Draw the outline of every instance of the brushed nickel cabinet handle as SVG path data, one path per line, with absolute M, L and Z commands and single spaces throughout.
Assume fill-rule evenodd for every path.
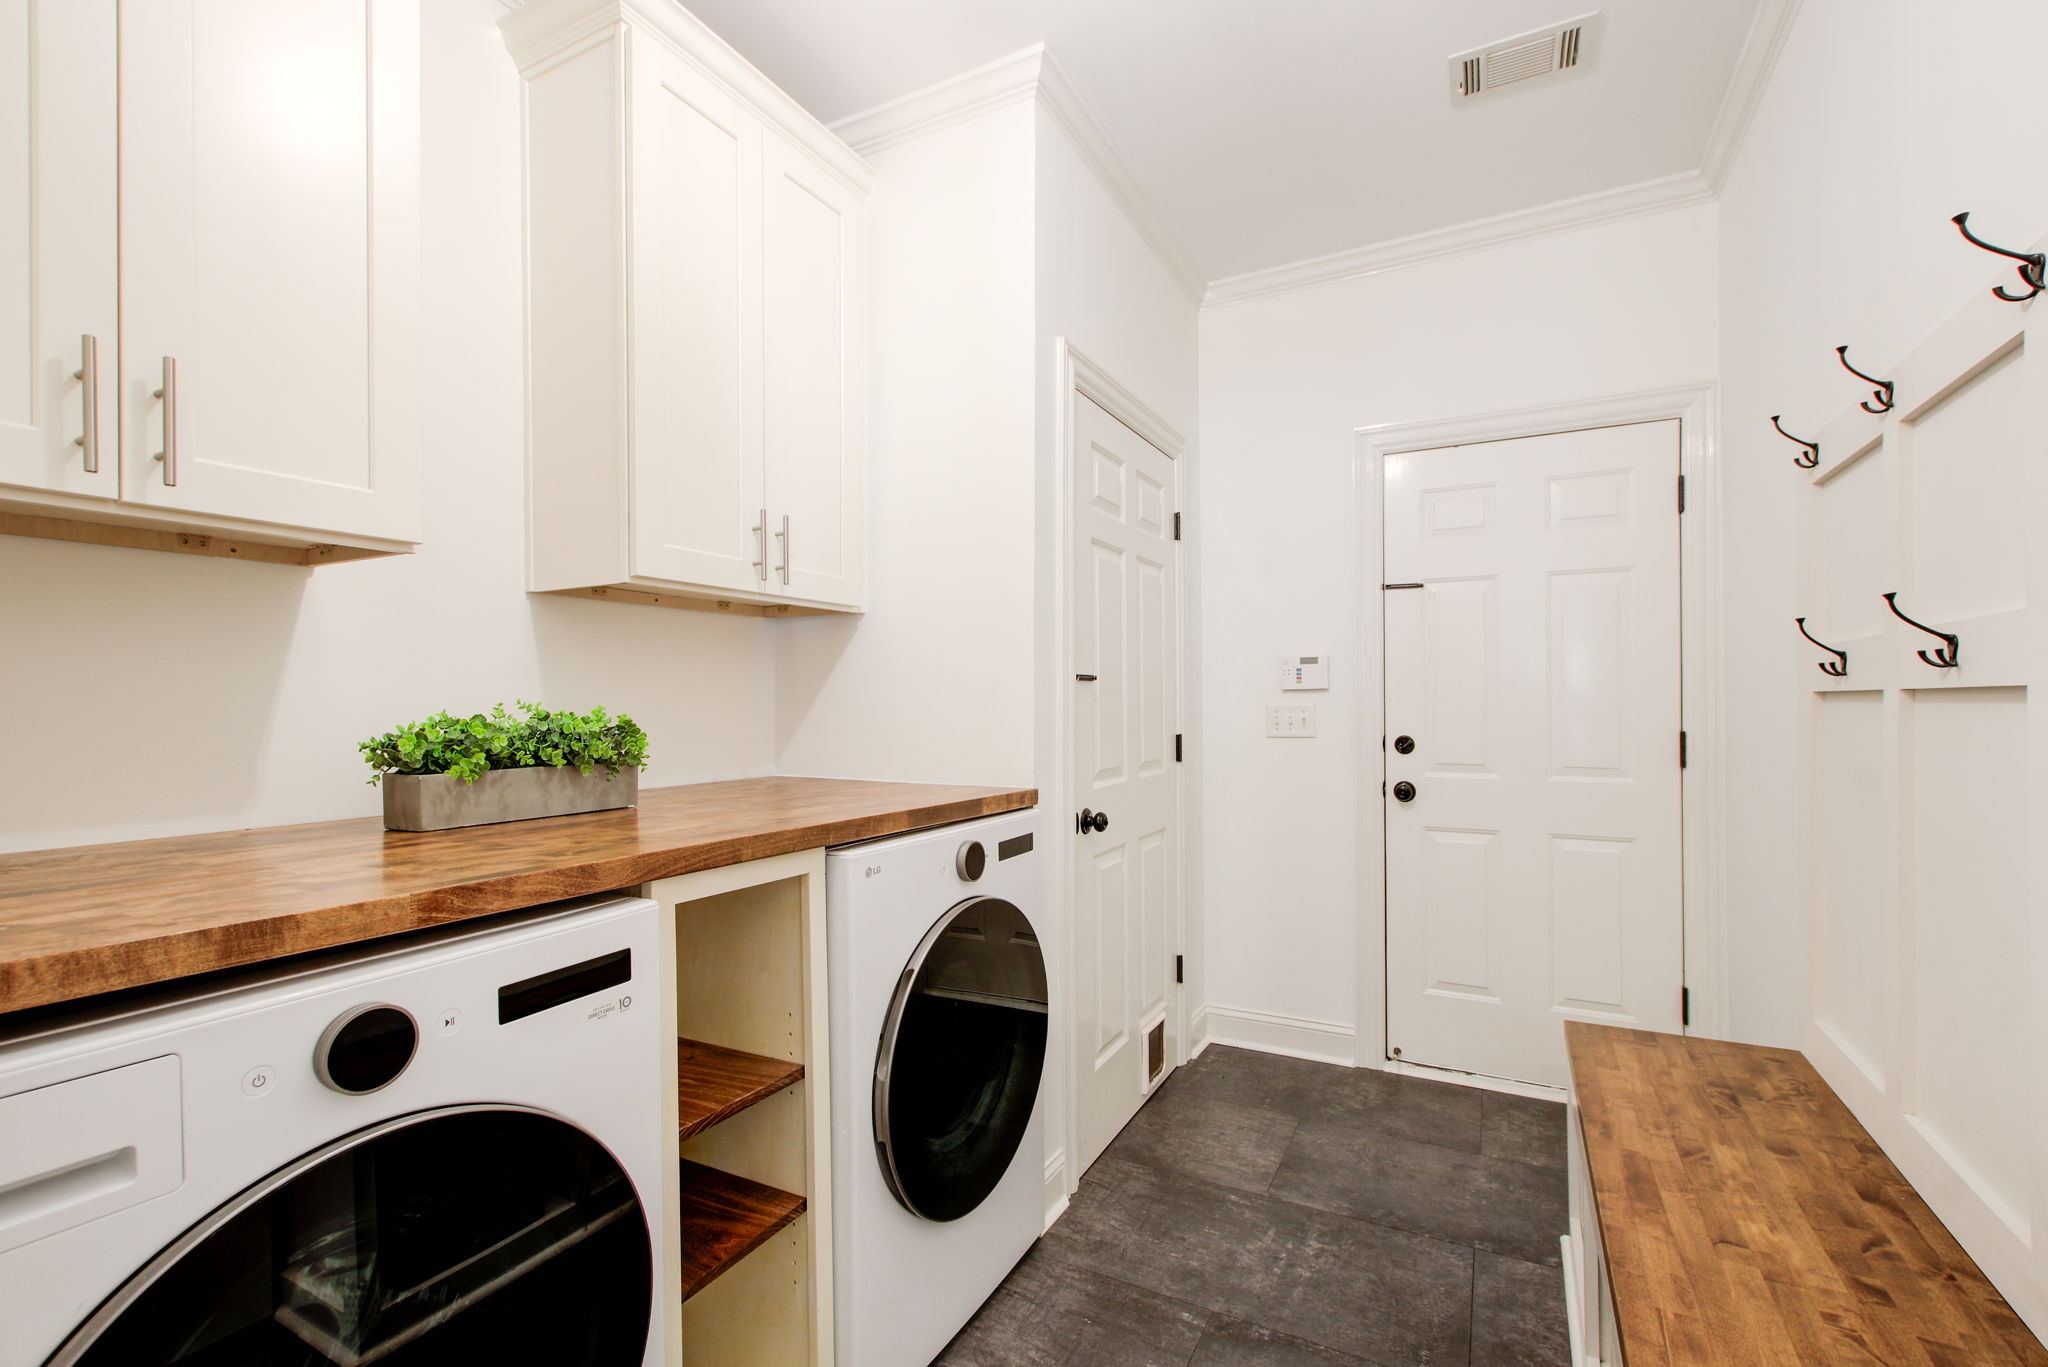
M 162 462 L 164 487 L 175 487 L 178 482 L 177 423 L 177 369 L 174 357 L 166 356 L 162 358 L 163 387 L 152 392 L 162 403 L 163 447 L 153 458 Z
M 82 416 L 82 432 L 72 443 L 82 449 L 82 467 L 85 474 L 99 473 L 99 428 L 97 412 L 97 341 L 94 335 L 81 334 L 81 368 L 71 376 L 81 382 Z
M 759 512 L 759 520 L 751 529 L 757 540 L 758 558 L 751 562 L 752 567 L 756 569 L 758 578 L 765 583 L 768 577 L 767 560 L 767 510 L 764 506 Z
M 790 532 L 790 516 L 785 514 L 781 519 L 781 529 L 778 535 L 782 544 L 782 562 L 779 568 L 781 583 L 786 587 L 790 582 L 791 551 Z

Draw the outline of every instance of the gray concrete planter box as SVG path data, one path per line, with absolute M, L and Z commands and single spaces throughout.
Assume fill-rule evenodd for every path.
M 638 767 L 623 767 L 609 780 L 602 765 L 586 776 L 573 766 L 553 767 L 541 766 L 490 771 L 469 785 L 448 774 L 418 775 L 383 775 L 384 826 L 389 830 L 430 831 L 630 807 L 637 803 Z

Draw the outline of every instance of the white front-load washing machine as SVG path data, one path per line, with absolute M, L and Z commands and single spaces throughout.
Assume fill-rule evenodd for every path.
M 542 1363 L 556 1367 L 648 1367 L 664 1360 L 655 1297 L 661 1274 L 658 1082 L 672 1065 L 661 1049 L 655 903 L 615 897 L 568 903 L 392 944 L 340 952 L 0 1028 L 0 1367 L 399 1367 Z
M 833 1116 L 833 1196 L 837 1367 L 927 1367 L 1043 1231 L 1044 1153 L 1038 1091 L 1047 1046 L 1048 1000 L 1045 963 L 1033 918 L 1039 914 L 1034 812 L 1024 811 L 836 849 L 828 854 L 827 892 Z

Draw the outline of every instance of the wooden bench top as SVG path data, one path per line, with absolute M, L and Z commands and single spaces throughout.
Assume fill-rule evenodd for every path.
M 2048 1353 L 1800 1052 L 1580 1023 L 1566 1024 L 1573 1084 L 1626 1367 L 1874 1367 L 1961 1367 L 1965 1364 L 2048 1366 Z

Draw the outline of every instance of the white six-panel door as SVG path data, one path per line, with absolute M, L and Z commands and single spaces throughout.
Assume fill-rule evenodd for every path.
M 1177 483 L 1173 461 L 1090 399 L 1075 395 L 1072 473 L 1072 744 L 1073 808 L 1107 815 L 1106 829 L 1078 832 L 1069 814 L 1066 837 L 1074 842 L 1073 924 L 1078 971 L 1074 986 L 1077 1172 L 1084 1172 L 1134 1114 L 1160 1076 L 1148 1064 L 1148 1041 L 1155 1028 L 1164 1032 L 1174 974 L 1179 843 L 1174 743 L 1178 702 L 1177 551 L 1172 537 Z
M 0 242 L 0 484 L 109 498 L 119 493 L 119 460 L 114 403 L 118 363 L 115 7 L 64 0 L 0 0 Z
M 1662 421 L 1391 455 L 1384 462 L 1388 1052 L 1403 1061 L 1555 1086 L 1566 1082 L 1562 1021 L 1576 1019 L 1678 1030 L 1682 980 L 1678 423 Z

